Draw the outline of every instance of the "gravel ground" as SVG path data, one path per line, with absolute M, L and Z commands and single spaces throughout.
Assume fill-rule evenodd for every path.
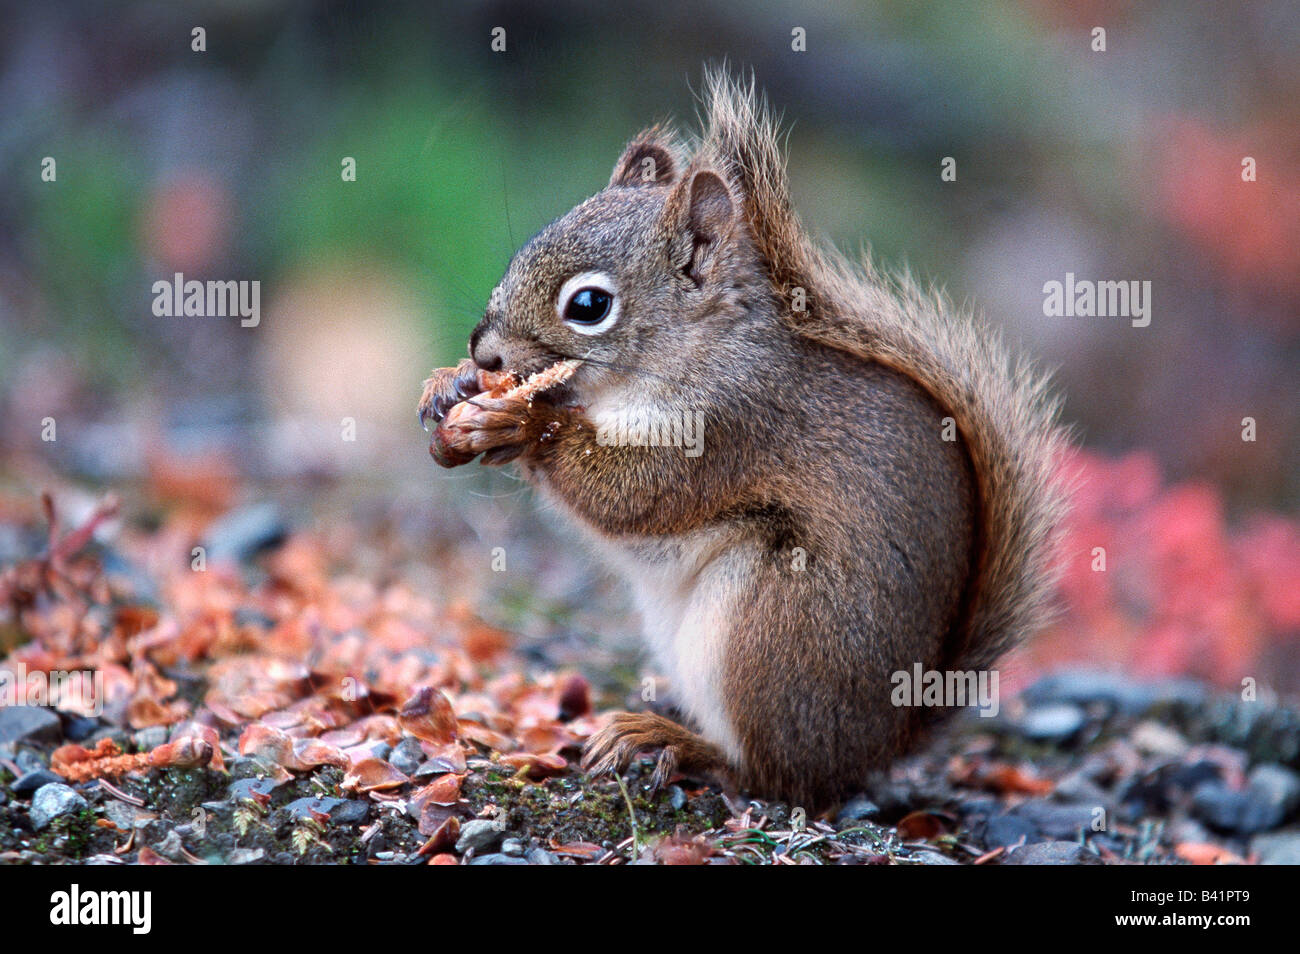
M 10 555 L 0 554 L 3 666 L 98 671 L 105 677 L 105 704 L 94 714 L 34 706 L 0 706 L 0 863 L 459 864 L 691 863 L 886 864 L 1129 864 L 1300 863 L 1300 710 L 1267 695 L 1243 699 L 1188 680 L 1144 682 L 1114 674 L 1073 669 L 1039 680 L 986 719 L 969 710 L 851 801 L 820 817 L 685 778 L 651 793 L 649 758 L 634 764 L 626 780 L 589 780 L 575 769 L 582 742 L 607 710 L 636 706 L 641 672 L 628 650 L 608 647 L 599 630 L 632 628 L 610 589 L 550 556 L 549 541 L 529 526 L 502 544 L 522 572 L 498 581 L 468 549 L 484 547 L 455 516 L 438 517 L 433 528 L 355 506 L 350 519 L 306 530 L 262 502 L 210 522 L 138 517 L 102 540 L 94 512 L 47 535 L 36 513 L 0 510 Z M 198 573 L 189 560 L 195 538 L 203 541 L 215 566 Z

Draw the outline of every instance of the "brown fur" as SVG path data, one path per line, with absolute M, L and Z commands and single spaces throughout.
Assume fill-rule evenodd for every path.
M 530 373 L 565 358 L 585 360 L 570 382 L 539 400 L 473 397 L 475 410 L 436 432 L 431 450 L 449 466 L 481 452 L 491 464 L 518 458 L 547 499 L 633 568 L 630 580 L 666 573 L 666 597 L 706 581 L 728 610 L 715 636 L 696 634 L 702 607 L 689 603 L 683 623 L 704 663 L 719 658 L 694 700 L 706 739 L 655 716 L 620 717 L 591 739 L 585 765 L 620 770 L 638 747 L 662 748 L 658 779 L 673 769 L 724 770 L 752 792 L 821 808 L 850 793 L 917 739 L 933 712 L 891 706 L 891 674 L 920 662 L 926 669 L 980 669 L 1043 623 L 1052 578 L 1048 550 L 1062 502 L 1049 477 L 1060 438 L 1042 378 L 1009 357 L 995 337 L 937 297 L 816 248 L 792 212 L 774 123 L 754 90 L 713 72 L 707 77 L 707 128 L 686 162 L 681 147 L 658 128 L 636 138 L 617 164 L 609 187 L 542 231 L 516 255 L 470 345 L 478 365 Z M 619 403 L 705 414 L 705 453 L 689 458 L 680 448 L 609 446 L 599 441 L 594 416 Z M 613 277 L 622 311 L 616 324 L 600 336 L 580 336 L 556 317 L 556 294 L 569 276 L 591 270 Z M 434 375 L 422 409 L 440 420 L 473 367 Z M 947 417 L 955 420 L 960 440 L 940 439 Z M 807 309 L 791 307 L 803 288 Z

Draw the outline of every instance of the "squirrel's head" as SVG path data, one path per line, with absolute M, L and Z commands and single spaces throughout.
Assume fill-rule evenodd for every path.
M 669 380 L 682 372 L 679 363 L 698 362 L 718 348 L 738 322 L 753 321 L 753 297 L 763 293 L 755 279 L 754 249 L 743 220 L 741 198 L 718 166 L 700 155 L 684 164 L 667 134 L 653 128 L 632 141 L 616 165 L 609 186 L 542 230 L 515 255 L 470 340 L 470 356 L 485 370 L 509 369 L 527 375 L 566 357 L 585 360 L 569 387 L 588 400 L 608 386 L 648 385 L 647 375 Z

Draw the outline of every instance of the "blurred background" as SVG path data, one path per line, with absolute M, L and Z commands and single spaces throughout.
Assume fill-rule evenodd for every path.
M 1067 541 L 1066 616 L 1021 659 L 1027 671 L 1068 661 L 1300 689 L 1300 406 L 1296 386 L 1300 336 L 1300 7 L 1284 2 L 775 3 L 771 2 L 328 3 L 216 0 L 202 3 L 0 5 L 0 448 L 0 566 L 31 554 L 40 490 L 58 491 L 74 513 L 106 488 L 128 495 L 125 522 L 201 535 L 214 519 L 271 499 L 301 527 L 358 519 L 357 552 L 382 529 L 411 553 L 438 556 L 429 584 L 523 634 L 627 635 L 620 595 L 569 546 L 557 546 L 510 472 L 436 470 L 413 412 L 427 370 L 456 361 L 512 251 L 537 229 L 604 184 L 626 138 L 658 118 L 693 122 L 702 63 L 723 59 L 754 74 L 786 121 L 794 197 L 805 221 L 848 252 L 861 248 L 977 307 L 1019 345 L 1053 368 L 1083 450 L 1061 465 L 1084 483 Z M 1044 317 L 1043 285 L 1070 272 L 1083 279 L 1151 281 L 1152 323 L 1139 329 L 1122 319 Z M 261 320 L 155 316 L 153 282 L 185 278 L 260 281 Z M 485 549 L 507 539 L 520 557 L 505 577 L 488 572 Z M 956 158 L 957 181 L 940 181 L 940 161 Z M 1241 180 L 1245 156 L 1255 158 L 1258 181 Z M 505 52 L 490 49 L 493 28 L 505 28 Z M 793 29 L 806 30 L 806 52 L 792 50 Z M 1243 418 L 1255 420 L 1255 441 L 1242 441 Z M 1095 547 L 1107 548 L 1107 569 L 1095 570 Z M 355 182 L 340 175 L 346 157 L 355 159 Z

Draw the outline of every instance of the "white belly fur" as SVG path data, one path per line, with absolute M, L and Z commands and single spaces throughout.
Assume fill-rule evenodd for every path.
M 729 631 L 737 616 L 737 599 L 749 591 L 755 553 L 724 529 L 701 530 L 683 537 L 611 539 L 591 530 L 581 519 L 571 514 L 575 523 L 588 531 L 588 538 L 630 584 L 653 659 L 664 676 L 673 699 L 697 725 L 703 738 L 719 746 L 733 763 L 741 762 L 741 748 L 722 699 L 723 658 Z M 563 512 L 568 510 L 553 494 L 543 492 Z

